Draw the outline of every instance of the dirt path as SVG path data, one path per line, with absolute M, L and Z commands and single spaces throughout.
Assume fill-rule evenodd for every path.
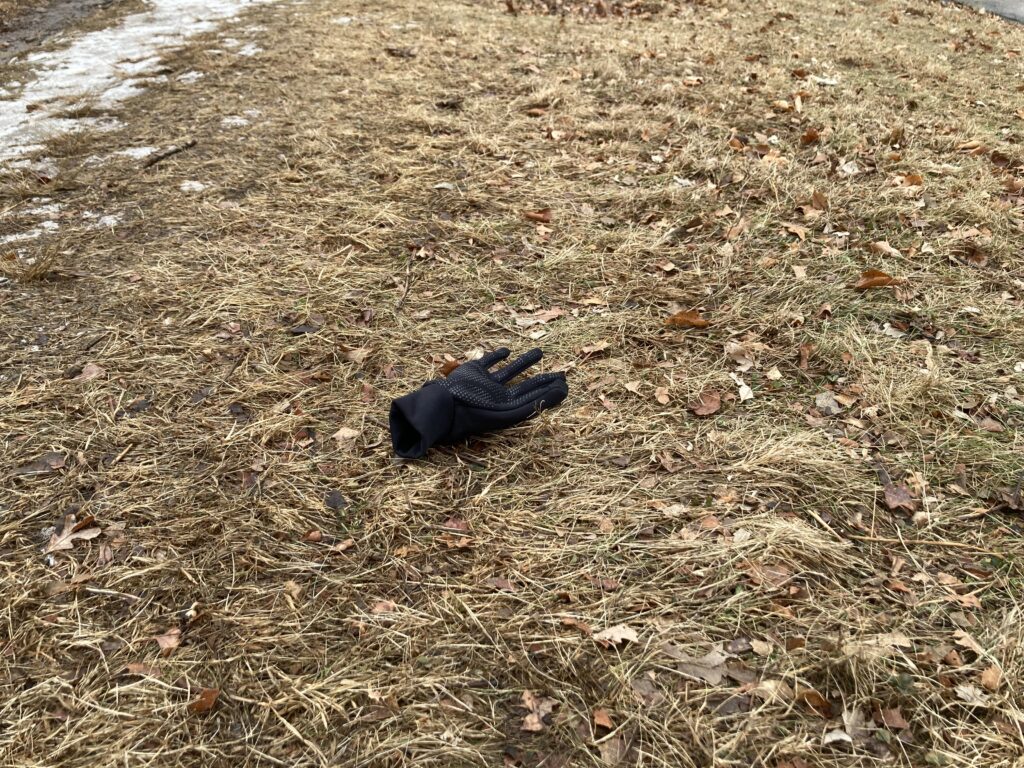
M 161 52 L 145 69 L 145 94 L 104 103 L 45 105 L 58 119 L 96 121 L 107 130 L 62 133 L 34 154 L 5 163 L 0 188 L 0 744 L 5 763 L 50 765 L 657 766 L 1014 765 L 1022 748 L 1021 495 L 1024 352 L 1021 76 L 1024 29 L 935 4 L 795 2 L 680 4 L 651 17 L 509 15 L 503 3 L 311 2 L 258 4 Z M 454 362 L 499 345 L 544 347 L 548 367 L 570 370 L 571 397 L 560 409 L 519 429 L 404 464 L 392 459 L 385 423 L 387 403 Z

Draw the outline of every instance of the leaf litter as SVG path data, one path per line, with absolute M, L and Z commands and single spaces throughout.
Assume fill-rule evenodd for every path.
M 74 697 L 99 700 L 95 662 L 71 651 L 100 648 L 110 670 L 148 661 L 164 666 L 245 658 L 207 723 L 248 711 L 253 690 L 274 703 L 251 745 L 267 755 L 341 754 L 345 734 L 372 758 L 403 744 L 420 763 L 466 760 L 535 762 L 733 764 L 901 760 L 986 766 L 1012 762 L 1020 751 L 1008 685 L 1022 674 L 1004 626 L 1015 599 L 1014 528 L 1020 513 L 1018 427 L 1021 289 L 1013 268 L 1022 189 L 1015 145 L 1000 130 L 1019 108 L 991 61 L 1015 62 L 1023 31 L 937 5 L 885 10 L 850 3 L 835 35 L 836 2 L 763 10 L 728 2 L 685 4 L 547 3 L 537 1 L 424 14 L 403 3 L 318 36 L 337 12 L 313 3 L 291 5 L 284 25 L 275 5 L 247 10 L 267 30 L 261 55 L 233 65 L 229 79 L 200 47 L 184 47 L 173 62 L 207 77 L 121 104 L 123 128 L 47 146 L 60 167 L 89 168 L 89 184 L 41 182 L 28 168 L 10 169 L 2 210 L 17 217 L 25 194 L 59 196 L 73 257 L 24 241 L 14 262 L 0 254 L 13 336 L 1 399 L 12 552 L 45 546 L 55 506 L 86 498 L 105 533 L 47 557 L 21 558 L 5 583 L 7 603 L 22 606 L 27 585 L 89 586 L 39 594 L 32 621 L 12 623 L 12 648 L 37 648 L 40 662 L 14 665 L 31 679 L 77 674 Z M 438 450 L 422 463 L 388 464 L 386 404 L 470 355 L 543 332 L 544 367 L 612 381 L 513 431 Z M 10 711 L 51 713 L 52 718 L 9 717 L 5 727 L 23 762 L 59 737 L 63 715 L 19 680 Z M 188 124 L 197 149 L 129 173 L 84 159 Z M 952 113 L 925 77 L 909 102 L 876 85 L 894 50 L 913 72 L 946 62 L 947 88 L 986 93 Z M 106 755 L 144 742 L 143 722 L 75 706 L 72 724 Z M 98 189 L 114 189 L 140 216 L 116 232 L 84 231 L 72 214 Z M 696 664 L 724 637 L 751 638 L 716 686 L 656 651 L 669 638 Z M 201 689 L 119 680 L 138 712 L 184 711 Z M 270 152 L 238 151 L 237 133 L 219 130 L 225 103 L 241 99 L 265 112 L 245 140 Z M 172 595 L 231 595 L 176 636 Z M 561 702 L 539 718 L 543 731 L 520 731 L 520 691 Z M 110 521 L 129 520 L 132 540 L 105 557 Z M 217 728 L 189 733 L 196 751 L 223 752 Z M 62 450 L 66 465 L 13 475 L 49 450 Z M 671 312 L 698 309 L 706 328 L 664 325 Z M 571 733 L 598 705 L 610 714 L 584 739 Z M 300 690 L 293 685 L 326 657 L 333 673 Z M 200 159 L 206 196 L 179 194 Z M 43 280 L 22 282 L 22 260 L 42 256 Z M 987 405 L 958 418 L 948 413 L 968 393 Z M 819 419 L 814 400 L 825 391 L 842 411 Z M 115 415 L 140 396 L 153 405 L 128 419 Z M 850 291 L 869 267 L 885 285 Z M 883 484 L 872 468 L 877 456 L 893 475 Z M 178 645 L 158 660 L 160 633 Z M 523 218 L 550 205 L 552 222 Z M 964 587 L 937 582 L 938 572 L 955 574 Z M 559 35 L 536 34 L 562 15 Z M 90 361 L 105 373 L 78 382 Z M 733 372 L 756 396 L 743 402 Z M 461 93 L 461 109 L 434 105 Z M 160 742 L 152 759 L 175 762 Z M 314 116 L 295 132 L 294 113 Z

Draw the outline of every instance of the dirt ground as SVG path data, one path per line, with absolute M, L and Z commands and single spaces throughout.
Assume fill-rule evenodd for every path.
M 166 82 L 121 107 L 119 129 L 55 138 L 43 153 L 54 166 L 0 170 L 0 237 L 36 227 L 41 206 L 59 204 L 56 231 L 0 247 L 0 764 L 74 767 L 119 765 L 558 766 L 1019 766 L 1024 743 L 1021 635 L 1024 377 L 1024 27 L 919 0 L 600 4 L 541 14 L 543 3 L 364 1 L 263 4 L 164 59 Z M 393 459 L 387 432 L 388 402 L 455 363 L 497 346 L 544 348 L 546 370 L 569 370 L 569 400 L 525 426 L 406 463 Z M 196 144 L 150 167 L 118 150 L 178 145 Z M 261 49 L 236 56 L 222 37 Z

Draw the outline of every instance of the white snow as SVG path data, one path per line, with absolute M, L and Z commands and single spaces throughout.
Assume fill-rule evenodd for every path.
M 110 109 L 144 90 L 144 81 L 137 78 L 158 67 L 160 52 L 180 45 L 191 36 L 214 29 L 219 21 L 232 17 L 245 7 L 273 0 L 150 0 L 149 10 L 126 16 L 114 27 L 81 35 L 59 50 L 32 53 L 23 60 L 35 73 L 21 86 L 19 95 L 0 98 L 0 162 L 17 158 L 41 148 L 43 142 L 52 136 L 95 126 L 96 120 L 57 117 L 69 106 L 87 99 L 98 98 L 103 107 Z
M 190 70 L 183 73 L 175 78 L 179 81 L 185 83 L 193 83 L 205 76 L 203 73 L 194 70 Z
M 142 147 L 133 147 L 117 151 L 112 154 L 124 156 L 137 160 L 145 158 L 157 150 L 153 147 L 144 146 Z
M 251 57 L 263 51 L 264 50 L 254 43 L 248 43 L 235 52 L 240 56 Z
M 180 183 L 179 189 L 184 192 L 191 193 L 196 193 L 201 192 L 206 189 L 206 185 L 201 182 L 193 180 L 187 180 Z
M 0 237 L 0 245 L 27 240 L 33 239 L 37 238 L 43 234 L 43 230 L 39 228 L 35 228 L 24 232 Z
M 339 25 L 346 26 L 352 23 L 353 18 L 349 16 L 341 16 L 333 19 L 332 23 Z
M 221 121 L 221 126 L 231 128 L 249 126 L 249 120 L 243 117 L 235 115 L 224 117 Z
M 55 218 L 59 213 L 62 207 L 60 203 L 52 203 L 47 199 L 43 199 L 38 202 L 43 203 L 35 207 L 20 212 L 25 215 L 31 215 L 44 217 L 50 219 Z
M 59 171 L 53 159 L 46 157 L 40 157 L 33 159 L 23 159 L 10 162 L 8 167 L 16 169 L 25 169 L 38 174 L 49 178 L 53 178 L 57 177 Z

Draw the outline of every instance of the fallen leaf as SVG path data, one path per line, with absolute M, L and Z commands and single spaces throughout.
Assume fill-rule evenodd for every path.
M 371 614 L 377 615 L 395 612 L 397 607 L 394 602 L 387 600 L 383 600 L 374 604 L 374 605 L 371 609 Z
M 642 394 L 641 389 L 642 382 L 639 380 L 631 382 L 628 382 L 623 385 L 626 390 L 638 395 Z
M 91 362 L 84 365 L 80 374 L 73 379 L 76 381 L 90 381 L 101 377 L 106 374 L 105 370 L 97 364 Z
M 833 729 L 823 735 L 821 744 L 824 746 L 837 743 L 843 743 L 852 744 L 854 739 L 842 729 Z
M 752 389 L 741 377 L 734 373 L 729 373 L 730 376 L 736 384 L 738 388 L 739 397 L 741 402 L 745 402 L 754 398 L 754 393 Z
M 515 321 L 516 325 L 520 327 L 529 327 L 539 324 L 545 324 L 565 315 L 565 311 L 558 307 L 554 307 L 550 309 L 538 312 L 532 315 L 524 316 L 516 316 Z
M 602 761 L 607 765 L 612 766 L 617 766 L 623 764 L 629 756 L 629 745 L 625 738 L 621 736 L 614 736 L 599 743 L 599 750 Z
M 491 578 L 484 580 L 484 584 L 500 591 L 509 592 L 516 592 L 517 588 L 515 584 L 506 578 Z
M 462 364 L 455 360 L 446 360 L 440 367 L 439 371 L 441 375 L 447 377 Z
M 585 636 L 591 636 L 593 633 L 592 627 L 588 623 L 573 617 L 564 617 L 560 619 L 562 625 L 568 627 L 573 627 L 577 629 Z
M 779 701 L 784 702 L 792 701 L 795 697 L 795 693 L 791 687 L 784 681 L 779 679 L 770 678 L 762 680 L 749 690 L 750 694 L 769 702 Z
M 331 546 L 329 551 L 338 552 L 344 552 L 354 546 L 354 539 L 348 538 Z
M 700 313 L 696 311 L 690 310 L 677 312 L 670 316 L 664 321 L 666 326 L 680 328 L 705 328 L 709 326 L 709 321 L 702 317 Z
M 911 173 L 903 176 L 902 183 L 905 186 L 922 186 L 924 182 L 924 179 L 922 175 L 917 173 Z
M 759 656 L 766 657 L 770 655 L 773 647 L 771 643 L 764 641 L 755 639 L 750 641 L 751 649 Z
M 953 633 L 954 640 L 957 644 L 974 652 L 980 656 L 984 656 L 985 652 L 981 645 L 965 630 L 959 629 Z
M 815 714 L 827 719 L 833 716 L 833 708 L 826 698 L 812 688 L 804 688 L 802 687 L 797 690 L 797 700 L 803 702 Z
M 181 630 L 175 627 L 170 629 L 162 635 L 156 636 L 153 638 L 158 644 L 161 650 L 161 655 L 167 655 L 181 644 Z
M 543 223 L 551 223 L 552 219 L 551 208 L 544 208 L 538 210 L 530 211 L 526 211 L 522 214 L 525 218 L 531 221 Z
M 655 391 L 655 395 L 657 402 L 663 405 L 667 405 L 670 401 L 669 390 L 667 387 L 657 387 Z
M 1005 428 L 1000 422 L 989 416 L 985 416 L 978 419 L 978 426 L 985 431 L 992 433 L 1000 433 L 1005 431 Z
M 730 241 L 736 240 L 749 230 L 749 223 L 746 218 L 741 217 L 737 223 L 727 229 L 726 234 L 726 239 Z
M 885 727 L 894 730 L 901 730 L 909 727 L 909 724 L 903 716 L 899 708 L 880 709 L 878 718 Z
M 820 138 L 820 133 L 815 127 L 808 127 L 806 131 L 802 135 L 800 139 L 801 145 L 806 146 L 818 142 Z
M 95 518 L 91 515 L 78 522 L 72 513 L 65 517 L 60 532 L 54 532 L 51 536 L 48 544 L 43 553 L 47 554 L 58 551 L 71 550 L 75 540 L 89 540 L 95 538 L 101 534 L 101 529 L 95 526 Z
M 907 486 L 903 483 L 896 485 L 891 482 L 884 486 L 884 500 L 886 505 L 890 510 L 895 511 L 902 509 L 911 512 L 915 511 L 917 507 L 917 502 L 912 496 Z
M 646 706 L 653 707 L 658 705 L 665 701 L 665 697 L 658 688 L 654 680 L 645 674 L 632 679 L 631 684 L 633 690 L 640 702 Z
M 715 390 L 706 390 L 701 393 L 697 399 L 687 405 L 688 409 L 698 416 L 708 416 L 718 412 L 721 406 L 721 396 L 719 392 Z
M 783 379 L 783 374 L 779 370 L 777 366 L 776 366 L 771 369 L 765 373 L 765 378 L 771 381 L 777 381 Z
M 339 349 L 344 360 L 358 364 L 361 364 L 370 355 L 370 350 L 365 348 L 351 348 L 344 345 L 339 345 Z
M 717 650 L 712 650 L 700 658 L 693 658 L 674 645 L 666 644 L 661 649 L 664 653 L 677 661 L 677 670 L 682 674 L 693 679 L 702 680 L 712 685 L 719 685 L 728 672 L 725 663 L 729 657 Z
M 988 690 L 992 692 L 997 691 L 1000 686 L 1002 678 L 1002 671 L 997 665 L 991 665 L 981 672 L 981 681 L 983 686 Z
M 358 430 L 347 427 L 340 427 L 330 438 L 337 441 L 340 443 L 345 443 L 354 440 L 359 437 L 360 433 Z
M 802 343 L 799 347 L 799 352 L 798 367 L 802 370 L 808 370 L 810 358 L 816 348 L 812 343 Z
M 633 642 L 637 642 L 639 638 L 637 632 L 626 625 L 620 624 L 602 630 L 594 634 L 593 638 L 604 647 L 616 646 L 625 641 Z
M 16 476 L 22 476 L 48 474 L 56 471 L 66 466 L 66 458 L 64 454 L 59 452 L 48 452 L 28 464 L 18 467 L 13 470 L 12 474 Z
M 972 684 L 962 684 L 955 687 L 956 696 L 969 705 L 985 708 L 990 707 L 988 694 Z
M 847 642 L 842 647 L 843 653 L 851 657 L 856 657 L 866 660 L 878 659 L 895 653 L 900 649 L 909 649 L 914 645 L 907 635 L 899 632 L 884 633 Z
M 832 393 L 828 391 L 824 391 L 815 396 L 815 407 L 823 414 L 827 416 L 832 416 L 837 415 L 842 412 L 843 408 L 837 401 Z
M 522 705 L 528 712 L 521 725 L 521 730 L 531 732 L 541 732 L 546 726 L 544 720 L 560 702 L 552 698 L 537 696 L 527 689 L 522 695 Z
M 157 677 L 161 676 L 159 668 L 148 664 L 136 662 L 126 664 L 125 673 L 142 676 Z
M 614 725 L 608 712 L 602 708 L 598 708 L 593 711 L 593 719 L 595 726 L 606 728 L 609 730 L 614 730 Z
M 887 241 L 877 241 L 870 244 L 869 249 L 873 252 L 881 255 L 885 255 L 896 258 L 899 258 L 903 255 Z
M 792 265 L 792 270 L 794 274 L 794 279 L 797 281 L 802 281 L 806 280 L 807 274 L 806 270 L 806 266 L 796 265 Z
M 755 366 L 755 362 L 754 358 L 755 350 L 747 345 L 734 341 L 728 341 L 724 346 L 724 352 L 737 366 L 738 372 L 746 372 Z
M 583 346 L 581 349 L 582 354 L 587 355 L 592 355 L 600 353 L 606 350 L 611 344 L 605 339 L 594 344 Z
M 196 699 L 191 702 L 188 706 L 189 711 L 195 714 L 202 714 L 207 713 L 213 709 L 220 694 L 220 689 L 214 688 L 203 688 Z
M 335 489 L 328 492 L 325 496 L 325 506 L 330 509 L 337 511 L 347 508 L 347 501 L 340 490 Z
M 854 289 L 861 290 L 891 286 L 896 284 L 900 281 L 884 272 L 874 269 L 864 270 L 858 282 L 854 285 Z

